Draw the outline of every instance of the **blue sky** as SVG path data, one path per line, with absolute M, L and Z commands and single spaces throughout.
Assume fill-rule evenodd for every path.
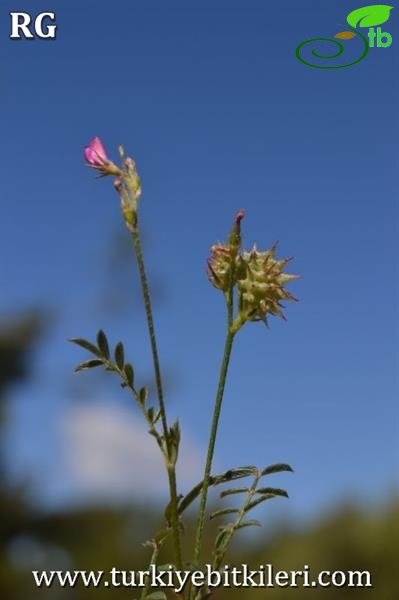
M 34 380 L 15 391 L 8 451 L 13 470 L 33 477 L 40 499 L 50 504 L 82 500 L 86 492 L 63 472 L 60 432 L 72 407 L 84 401 L 107 403 L 108 408 L 129 415 L 131 408 L 116 383 L 91 373 L 79 381 L 70 373 L 83 354 L 65 341 L 76 334 L 92 338 L 101 325 L 115 342 L 122 338 L 139 373 L 149 379 L 148 348 L 133 268 L 125 264 L 118 276 L 109 271 L 118 235 L 126 238 L 111 180 L 96 180 L 83 163 L 82 148 L 95 134 L 101 136 L 112 158 L 121 142 L 135 159 L 143 181 L 141 212 L 149 267 L 162 292 L 155 304 L 160 351 L 170 380 L 168 401 L 172 415 L 180 415 L 183 431 L 195 457 L 204 451 L 224 335 L 224 300 L 207 282 L 204 263 L 213 242 L 224 240 L 236 211 L 243 208 L 248 212 L 243 224 L 245 244 L 266 248 L 278 239 L 280 256 L 295 255 L 291 268 L 303 277 L 291 286 L 300 303 L 287 308 L 288 323 L 271 320 L 269 331 L 260 325 L 248 325 L 236 339 L 215 460 L 218 469 L 249 463 L 291 462 L 296 475 L 278 481 L 287 485 L 292 497 L 286 512 L 296 517 L 310 515 L 351 496 L 365 501 L 385 498 L 397 479 L 398 412 L 395 397 L 397 165 L 396 9 L 383 27 L 394 35 L 391 48 L 372 49 L 364 61 L 348 69 L 324 70 L 303 66 L 294 56 L 296 45 L 308 38 L 334 36 L 358 3 L 301 1 L 280 3 L 224 1 L 200 3 L 122 0 L 112 3 L 87 0 L 77 8 L 66 2 L 22 2 L 5 2 L 0 11 L 2 165 L 1 314 L 43 305 L 53 314 L 53 324 L 37 349 Z M 59 29 L 56 41 L 9 41 L 9 10 L 36 12 L 55 9 Z M 134 302 L 104 306 L 117 284 Z M 348 53 L 355 53 L 357 40 L 349 40 Z

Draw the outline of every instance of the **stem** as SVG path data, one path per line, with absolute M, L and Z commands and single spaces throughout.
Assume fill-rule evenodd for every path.
M 145 599 L 149 592 L 151 587 L 151 579 L 149 576 L 146 581 L 146 584 L 142 591 L 140 598 L 140 600 L 145 600 Z M 152 566 L 156 564 L 158 557 L 158 555 L 159 551 L 158 546 L 154 546 L 154 548 L 149 565 L 149 570 L 150 570 Z
M 176 477 L 176 470 L 174 464 L 170 464 L 167 469 L 171 502 L 171 523 L 173 531 L 173 537 L 175 553 L 176 565 L 178 570 L 183 570 L 183 563 L 180 536 L 180 530 L 178 510 L 178 501 Z
M 201 497 L 197 523 L 194 562 L 195 564 L 199 563 L 201 551 L 204 529 L 207 498 L 209 486 L 216 439 L 222 404 L 224 391 L 234 338 L 236 332 L 232 329 L 233 317 L 233 287 L 232 285 L 227 296 L 227 307 L 228 311 L 227 320 L 227 329 L 223 357 L 220 372 L 218 385 L 210 434 Z
M 131 231 L 137 260 L 142 289 L 144 304 L 148 327 L 149 334 L 154 368 L 156 385 L 162 424 L 163 431 L 165 436 L 165 440 L 167 440 L 168 429 L 162 382 L 158 352 L 156 340 L 155 330 L 152 312 L 151 300 L 145 268 L 138 225 Z
M 132 236 L 140 277 L 150 340 L 159 406 L 161 413 L 161 420 L 166 449 L 167 456 L 165 456 L 167 463 L 167 469 L 171 502 L 171 524 L 173 531 L 174 546 L 176 565 L 178 569 L 183 570 L 183 565 L 180 536 L 178 509 L 178 501 L 176 479 L 175 464 L 170 461 L 170 447 L 168 426 L 164 398 L 160 366 L 152 311 L 151 300 L 145 268 L 138 222 L 136 221 L 135 225 L 132 229 Z
M 244 518 L 248 508 L 256 492 L 257 487 L 261 476 L 260 472 L 258 471 L 248 492 L 235 522 L 231 527 L 223 542 L 222 546 L 219 551 L 215 551 L 214 559 L 212 565 L 212 569 L 219 570 L 232 539 L 242 522 Z
M 235 522 L 230 527 L 227 533 L 221 548 L 217 551 L 215 547 L 213 562 L 212 560 L 212 569 L 216 571 L 219 570 L 232 539 L 240 526 L 244 518 L 248 508 L 255 494 L 261 475 L 259 469 L 248 492 Z M 194 600 L 208 600 L 214 594 L 210 591 L 204 595 L 201 589 L 198 589 L 194 595 Z

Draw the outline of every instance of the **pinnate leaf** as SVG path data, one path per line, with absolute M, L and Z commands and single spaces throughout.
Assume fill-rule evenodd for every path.
M 256 467 L 252 466 L 246 466 L 235 469 L 231 469 L 220 475 L 215 475 L 210 477 L 209 486 L 215 486 L 223 483 L 230 482 L 237 479 L 244 478 L 250 475 L 254 475 L 257 471 Z M 201 481 L 185 496 L 179 506 L 179 514 L 182 514 L 185 509 L 198 497 L 201 492 L 204 483 Z

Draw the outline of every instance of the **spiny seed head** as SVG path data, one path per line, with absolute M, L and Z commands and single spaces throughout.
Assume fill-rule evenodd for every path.
M 250 253 L 245 251 L 239 256 L 236 272 L 239 297 L 239 312 L 242 320 L 249 321 L 261 320 L 266 321 L 269 314 L 284 318 L 281 301 L 288 300 L 296 300 L 296 298 L 285 289 L 285 285 L 290 281 L 297 279 L 297 275 L 289 274 L 282 272 L 291 258 L 278 260 L 275 258 L 276 244 L 268 250 L 260 253 L 255 245 Z
M 231 326 L 230 331 L 235 333 L 248 321 L 257 321 L 261 320 L 267 324 L 267 315 L 275 315 L 284 319 L 282 300 L 297 300 L 285 287 L 287 283 L 298 278 L 298 276 L 283 272 L 291 258 L 277 260 L 276 255 L 276 244 L 266 251 L 260 252 L 255 245 L 250 252 L 241 250 L 241 221 L 244 216 L 244 211 L 240 211 L 236 217 L 226 243 L 211 246 L 211 255 L 208 261 L 208 276 L 212 284 L 223 292 L 229 305 L 233 306 L 233 290 L 237 289 L 238 301 L 238 313 Z

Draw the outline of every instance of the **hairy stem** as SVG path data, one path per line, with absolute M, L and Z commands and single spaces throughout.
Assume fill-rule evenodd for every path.
M 194 560 L 195 565 L 199 563 L 203 539 L 208 491 L 209 487 L 216 440 L 225 386 L 234 338 L 236 332 L 232 330 L 233 316 L 233 287 L 232 285 L 227 297 L 227 329 L 224 349 L 219 378 L 212 421 L 207 453 L 200 504 L 197 523 Z
M 148 596 L 151 588 L 151 578 L 147 576 L 146 584 L 142 591 L 140 598 L 140 600 L 145 600 L 146 596 Z M 159 551 L 158 546 L 154 546 L 153 552 L 151 558 L 149 565 L 149 571 L 153 565 L 156 565 L 158 557 Z
M 153 362 L 159 407 L 161 414 L 161 420 L 167 455 L 166 458 L 171 504 L 171 524 L 173 531 L 173 535 L 176 565 L 179 570 L 183 568 L 178 511 L 178 501 L 176 479 L 175 464 L 170 460 L 170 449 L 168 425 L 164 400 L 161 372 L 152 311 L 151 300 L 144 262 L 139 229 L 137 220 L 135 225 L 132 229 L 132 236 L 139 272 L 149 333 Z
M 162 428 L 167 438 L 168 429 L 161 374 L 159 357 L 158 352 L 152 310 L 151 300 L 144 262 L 138 225 L 132 230 L 132 235 L 134 247 L 138 265 L 140 280 L 141 281 L 144 304 L 148 327 L 155 377 L 159 406 L 161 413 Z
M 256 491 L 259 481 L 261 475 L 259 471 L 258 471 L 250 488 L 249 489 L 242 506 L 235 521 L 230 528 L 219 551 L 215 551 L 214 558 L 212 565 L 212 569 L 218 570 L 223 562 L 226 553 L 235 534 L 239 528 L 245 516 L 249 506 L 252 501 Z

